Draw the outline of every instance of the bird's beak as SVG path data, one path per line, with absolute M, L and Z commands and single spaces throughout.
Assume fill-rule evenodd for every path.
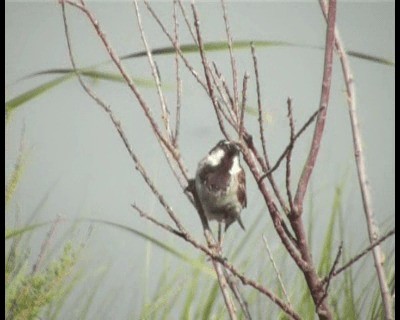
M 232 145 L 237 153 L 240 153 L 241 149 L 241 146 L 239 142 L 232 141 L 232 143 L 231 141 Z

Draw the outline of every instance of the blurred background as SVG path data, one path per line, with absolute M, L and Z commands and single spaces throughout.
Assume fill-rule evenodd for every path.
M 109 118 L 82 89 L 76 79 L 72 77 L 13 109 L 5 128 L 5 173 L 8 186 L 23 146 L 24 166 L 12 197 L 6 208 L 6 229 L 17 229 L 63 217 L 51 237 L 45 257 L 49 263 L 60 256 L 65 241 L 85 244 L 76 264 L 80 276 L 59 310 L 58 319 L 76 319 L 199 318 L 213 293 L 215 281 L 208 263 L 193 247 L 144 220 L 130 206 L 135 203 L 145 211 L 165 222 L 169 222 L 166 214 L 137 171 Z M 265 111 L 265 135 L 270 159 L 274 164 L 288 143 L 289 135 L 286 101 L 291 96 L 296 127 L 300 127 L 319 106 L 324 52 L 326 26 L 318 2 L 294 2 L 245 1 L 226 3 L 233 40 L 283 41 L 300 46 L 255 47 L 259 65 L 262 103 Z M 335 56 L 330 101 L 324 138 L 307 197 L 304 215 L 315 262 L 319 265 L 326 245 L 330 244 L 331 260 L 343 240 L 345 261 L 368 245 L 368 237 L 356 173 L 344 84 L 339 61 Z M 395 112 L 394 65 L 350 57 L 356 89 L 358 110 L 374 211 L 382 235 L 394 226 L 394 116 Z M 61 8 L 57 2 L 5 2 L 5 86 L 6 102 L 61 75 L 48 74 L 25 77 L 37 72 L 71 67 L 64 32 Z M 245 232 L 236 224 L 230 228 L 225 240 L 225 254 L 235 265 L 273 290 L 279 290 L 262 238 L 264 234 L 295 306 L 300 303 L 304 285 L 294 263 L 288 258 L 274 229 L 267 209 L 247 169 L 248 206 L 243 213 Z M 123 82 L 86 79 L 90 86 L 114 111 L 141 161 L 180 219 L 199 241 L 204 242 L 199 218 L 175 180 L 134 96 Z M 338 2 L 337 25 L 346 49 L 394 61 L 394 1 L 363 2 Z M 205 92 L 181 63 L 183 88 L 182 97 L 180 148 L 182 157 L 192 176 L 195 172 L 198 162 L 221 137 L 211 102 Z M 89 2 L 88 6 L 93 11 L 112 46 L 120 56 L 144 50 L 140 36 L 133 4 L 129 2 Z M 79 67 L 89 67 L 109 60 L 107 53 L 87 18 L 75 8 L 67 6 L 67 17 L 76 61 Z M 352 292 L 360 299 L 354 314 L 368 316 L 364 306 L 376 296 L 377 285 L 371 254 L 355 265 Z M 197 5 L 204 42 L 226 41 L 221 3 L 201 1 Z M 258 121 L 254 113 L 257 103 L 252 57 L 249 49 L 235 50 L 240 85 L 245 71 L 250 74 L 248 97 L 249 110 L 245 115 L 245 123 L 254 137 L 258 137 Z M 174 55 L 155 56 L 171 113 L 175 115 L 176 95 Z M 37 261 L 52 224 L 47 224 L 24 233 L 26 264 L 28 270 Z M 144 29 L 151 49 L 171 45 L 144 6 L 140 6 Z M 295 146 L 292 159 L 293 187 L 298 179 L 308 152 L 312 127 Z M 255 318 L 265 319 L 265 313 L 278 316 L 278 307 L 244 287 Z M 151 71 L 146 57 L 122 61 L 132 78 L 151 81 Z M 209 59 L 216 62 L 231 87 L 230 59 L 228 51 L 208 52 Z M 172 2 L 160 1 L 151 4 L 169 30 L 173 31 Z M 159 97 L 153 85 L 138 87 L 160 121 Z M 209 318 L 226 318 L 222 299 L 217 291 Z M 383 244 L 388 260 L 388 272 L 394 271 L 394 236 Z M 194 43 L 180 14 L 179 19 L 181 45 Z M 197 53 L 186 55 L 201 75 L 203 66 Z M 278 185 L 284 189 L 284 171 L 282 167 L 276 174 Z M 97 70 L 118 73 L 112 64 L 105 64 Z M 342 278 L 333 283 L 333 292 L 340 292 Z M 177 251 L 172 253 L 156 244 L 155 240 Z M 183 5 L 192 21 L 189 1 Z M 372 292 L 363 292 L 368 282 Z M 88 219 L 104 220 L 110 223 L 93 222 Z M 9 246 L 14 238 L 6 240 L 6 250 Z M 189 262 L 177 256 L 176 252 L 182 254 Z M 329 230 L 334 234 L 327 238 Z

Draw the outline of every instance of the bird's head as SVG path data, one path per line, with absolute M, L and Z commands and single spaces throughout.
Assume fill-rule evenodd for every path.
M 210 150 L 207 157 L 207 161 L 210 166 L 218 166 L 222 164 L 228 160 L 231 164 L 233 158 L 239 158 L 240 149 L 237 143 L 235 142 L 225 140 L 221 140 Z
M 239 157 L 240 149 L 238 143 L 231 141 L 221 140 L 211 149 L 206 157 L 203 161 L 201 166 L 208 167 L 209 169 L 214 168 L 218 168 L 229 171 L 234 167 L 235 173 L 239 168 Z

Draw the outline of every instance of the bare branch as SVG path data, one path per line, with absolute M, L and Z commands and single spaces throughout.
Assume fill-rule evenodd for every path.
M 207 86 L 205 82 L 200 78 L 198 74 L 193 67 L 185 57 L 182 52 L 180 48 L 175 42 L 173 38 L 169 32 L 166 29 L 164 25 L 161 21 L 158 16 L 152 8 L 147 0 L 143 0 L 148 10 L 151 14 L 164 33 L 168 38 L 175 49 L 178 53 L 185 65 L 194 77 L 199 84 L 207 91 Z
M 233 87 L 234 99 L 234 105 L 233 105 L 235 112 L 237 120 L 239 120 L 239 110 L 238 105 L 239 101 L 238 92 L 238 82 L 237 69 L 236 62 L 235 58 L 233 54 L 232 43 L 232 35 L 231 35 L 229 23 L 227 13 L 225 2 L 225 0 L 221 0 L 222 7 L 223 11 L 223 15 L 225 24 L 226 34 L 228 42 L 229 52 L 231 64 L 232 74 Z
M 175 132 L 173 135 L 173 146 L 177 147 L 180 125 L 181 98 L 182 94 L 182 81 L 180 77 L 180 73 L 179 56 L 177 52 L 175 52 L 175 59 L 176 79 L 177 87 L 176 100 L 177 98 L 176 105 L 176 111 L 175 128 Z M 181 5 L 180 0 L 174 0 L 173 10 L 174 28 L 174 35 L 175 35 L 174 39 L 177 46 L 179 47 L 179 34 L 178 30 L 179 26 L 176 10 L 177 4 Z
M 345 264 L 341 267 L 336 270 L 332 273 L 331 277 L 334 277 L 338 275 L 347 269 L 364 256 L 374 248 L 379 245 L 389 237 L 395 234 L 395 229 L 393 229 L 390 231 L 382 237 L 375 241 L 370 245 L 354 257 L 352 258 Z M 322 281 L 325 284 L 328 280 L 330 275 L 324 277 Z
M 321 111 L 318 114 L 309 154 L 299 181 L 296 194 L 294 200 L 295 214 L 290 215 L 289 219 L 297 240 L 299 250 L 303 259 L 309 266 L 309 270 L 302 270 L 306 281 L 311 293 L 316 308 L 316 312 L 319 318 L 329 320 L 333 318 L 330 308 L 327 302 L 327 297 L 323 297 L 325 293 L 321 285 L 321 281 L 313 264 L 311 252 L 307 242 L 307 237 L 303 221 L 301 216 L 303 207 L 304 198 L 308 185 L 311 174 L 314 168 L 321 142 L 325 123 L 329 98 L 333 60 L 334 38 L 334 32 L 336 17 L 336 0 L 330 0 L 329 4 L 328 23 L 326 33 L 324 68 L 320 104 Z
M 217 64 L 216 66 L 215 62 L 212 62 L 214 70 L 215 73 L 218 78 L 222 84 L 225 93 L 229 100 L 229 104 L 227 103 L 228 108 L 229 112 L 232 118 L 232 121 L 237 123 L 237 116 L 235 120 L 234 98 L 233 98 L 229 88 L 222 74 L 218 69 Z M 232 126 L 236 129 L 238 127 L 236 126 Z
M 137 2 L 137 0 L 134 0 L 134 4 L 138 25 L 140 32 L 142 41 L 146 51 L 148 59 L 152 72 L 153 77 L 155 81 L 158 95 L 159 97 L 162 114 L 162 119 L 164 123 L 165 128 L 170 141 L 172 140 L 172 134 L 169 121 L 169 113 L 167 105 L 161 88 L 161 84 L 159 75 L 158 70 L 152 56 L 151 50 L 148 45 L 141 21 L 141 17 Z
M 286 147 L 284 151 L 278 159 L 275 165 L 267 172 L 263 175 L 262 174 L 261 180 L 268 176 L 277 169 L 280 165 L 282 161 L 286 156 L 289 151 L 292 147 L 292 143 L 288 143 L 290 144 Z M 320 109 L 316 111 L 315 111 L 298 132 L 294 137 L 293 144 L 301 135 L 310 125 L 313 122 L 320 111 Z
M 362 200 L 367 226 L 370 243 L 373 243 L 379 236 L 379 230 L 374 218 L 371 193 L 368 186 L 368 178 L 365 163 L 364 153 L 362 147 L 362 140 L 358 117 L 356 109 L 356 96 L 353 78 L 348 57 L 341 40 L 337 28 L 334 31 L 336 50 L 341 62 L 343 75 L 345 80 L 348 106 L 353 138 L 353 146 Z M 373 253 L 374 263 L 379 283 L 386 319 L 394 319 L 393 311 L 393 302 L 389 290 L 387 278 L 383 265 L 384 255 L 380 246 L 374 246 Z M 324 0 L 319 1 L 323 14 L 327 20 L 328 15 L 328 9 Z
M 241 293 L 238 287 L 238 284 L 236 280 L 232 275 L 227 269 L 224 269 L 224 275 L 230 288 L 231 289 L 243 312 L 243 314 L 246 320 L 252 320 L 251 315 L 249 311 L 248 304 L 247 302 Z
M 334 39 L 334 33 L 336 14 L 336 0 L 330 0 L 327 31 L 324 63 L 324 67 L 321 96 L 319 105 L 321 110 L 318 114 L 309 154 L 299 181 L 294 201 L 294 203 L 296 210 L 296 214 L 302 215 L 303 201 L 308 185 L 317 157 L 321 142 L 324 129 L 329 100 L 332 71 L 333 61 Z
M 309 264 L 300 256 L 298 249 L 297 241 L 291 236 L 287 234 L 288 229 L 284 227 L 284 222 L 264 183 L 259 179 L 261 175 L 259 170 L 255 162 L 255 159 L 249 146 L 249 149 L 243 148 L 242 152 L 244 160 L 245 160 L 254 178 L 258 183 L 258 187 L 268 208 L 271 217 L 275 228 L 283 244 L 288 252 L 300 269 L 308 271 L 310 268 Z M 247 142 L 252 145 L 251 139 Z
M 89 96 L 107 113 L 115 128 L 118 132 L 132 160 L 134 161 L 136 169 L 139 171 L 146 183 L 150 188 L 153 193 L 157 198 L 168 214 L 180 231 L 185 233 L 186 231 L 181 223 L 175 214 L 162 195 L 158 190 L 141 163 L 139 159 L 133 151 L 123 129 L 122 128 L 119 120 L 117 120 L 109 106 L 108 106 L 98 97 L 94 93 L 85 83 L 77 70 L 72 50 L 67 21 L 65 11 L 64 1 L 61 1 L 65 33 L 66 38 L 68 47 L 69 55 L 70 60 L 77 77 L 82 87 Z M 68 0 L 67 3 L 71 3 Z
M 182 5 L 182 0 L 178 0 L 179 5 L 181 10 L 182 16 L 183 16 L 187 27 L 190 32 L 191 35 L 194 42 L 195 43 L 197 44 L 197 39 L 195 35 L 195 33 L 192 27 L 185 10 L 183 4 Z
M 244 112 L 246 107 L 247 89 L 247 84 L 249 77 L 249 76 L 246 72 L 243 79 L 242 96 L 242 100 L 240 112 L 239 129 L 239 140 L 242 140 L 243 136 L 244 128 Z
M 218 98 L 217 100 L 218 106 L 219 104 L 219 109 L 232 128 L 238 132 L 237 124 L 235 124 L 235 118 L 234 114 L 232 110 L 232 104 L 233 102 L 223 76 L 219 72 L 217 66 L 213 60 L 212 63 L 214 70 L 210 68 L 210 74 L 212 78 L 213 84 L 217 90 L 218 93 L 222 100 L 222 103 Z
M 153 223 L 158 226 L 168 231 L 169 232 L 174 234 L 179 237 L 184 239 L 184 234 L 181 232 L 175 229 L 170 226 L 159 221 L 149 215 L 142 210 L 134 203 L 135 204 L 131 204 L 132 208 L 136 210 L 139 214 L 140 216 L 145 218 Z
M 221 290 L 228 312 L 229 316 L 231 320 L 236 320 L 237 318 L 236 313 L 236 309 L 229 291 L 229 288 L 227 280 L 225 277 L 224 270 L 223 266 L 216 261 L 212 260 L 213 265 L 217 275 L 218 280 Z
M 294 144 L 294 134 L 295 130 L 292 110 L 291 99 L 289 98 L 287 99 L 288 115 L 290 131 L 290 143 L 289 145 L 291 146 L 287 154 L 286 159 L 286 189 L 290 208 L 290 212 L 291 214 L 295 214 L 295 209 L 293 203 L 293 199 L 291 189 L 291 157 L 292 151 Z
M 217 116 L 218 122 L 220 128 L 222 133 L 223 133 L 227 140 L 232 140 L 229 135 L 224 126 L 223 121 L 219 113 L 218 107 L 217 100 L 214 93 L 214 89 L 211 80 L 211 71 L 207 59 L 205 55 L 203 43 L 202 38 L 200 31 L 200 24 L 197 10 L 194 4 L 195 3 L 191 3 L 192 11 L 193 11 L 194 21 L 197 37 L 199 49 L 203 67 L 207 85 L 207 91 L 211 99 Z
M 335 270 L 339 261 L 339 259 L 342 253 L 343 247 L 343 242 L 342 242 L 339 247 L 338 251 L 333 264 L 330 271 L 326 282 L 325 291 L 324 295 L 322 296 L 320 301 L 317 305 L 317 309 L 319 305 L 326 297 L 327 297 L 328 293 L 329 286 Z
M 261 100 L 261 93 L 259 79 L 259 75 L 257 59 L 255 52 L 255 50 L 254 43 L 251 43 L 251 53 L 252 53 L 254 69 L 256 82 L 257 100 L 258 112 L 259 132 L 261 140 L 261 142 L 265 163 L 269 163 L 268 158 L 266 150 L 266 146 L 264 134 L 263 116 Z
M 86 15 L 93 26 L 96 32 L 103 43 L 109 55 L 138 101 L 146 117 L 150 123 L 152 129 L 155 134 L 160 145 L 164 145 L 165 147 L 172 156 L 176 162 L 182 174 L 187 181 L 188 177 L 187 170 L 183 163 L 179 153 L 165 136 L 161 132 L 152 114 L 151 110 L 146 103 L 143 98 L 140 94 L 136 86 L 122 65 L 120 60 L 118 56 L 108 41 L 97 20 L 93 14 L 89 11 L 82 0 L 80 5 L 70 0 L 63 0 L 62 3 L 67 3 L 79 9 Z
M 233 274 L 240 279 L 241 282 L 245 285 L 249 285 L 265 295 L 272 301 L 278 305 L 284 312 L 294 319 L 300 319 L 299 315 L 288 305 L 266 288 L 261 286 L 260 284 L 253 280 L 248 278 L 238 271 L 233 265 L 229 264 L 227 260 L 221 257 L 221 255 L 206 247 L 200 244 L 193 239 L 187 234 L 185 234 L 185 240 L 192 244 L 195 248 L 199 249 L 206 254 L 212 259 L 214 259 L 220 263 Z M 208 221 L 204 214 L 201 204 L 194 187 L 194 180 L 189 180 L 188 192 L 193 193 L 198 213 L 201 218 L 203 225 L 204 230 L 209 231 Z M 206 238 L 210 245 L 212 241 L 213 241 L 206 232 L 205 232 Z
M 270 261 L 272 265 L 277 276 L 278 282 L 287 300 L 289 305 L 292 306 L 290 299 L 288 295 L 279 271 L 277 267 L 274 259 L 271 252 L 266 238 L 264 234 L 262 237 L 264 241 Z

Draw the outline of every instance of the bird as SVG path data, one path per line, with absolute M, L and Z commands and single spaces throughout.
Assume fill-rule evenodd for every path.
M 199 163 L 197 169 L 195 177 L 195 189 L 207 220 L 217 220 L 219 223 L 219 231 L 221 228 L 221 223 L 225 223 L 225 234 L 231 224 L 237 221 L 243 230 L 246 230 L 240 216 L 241 212 L 247 205 L 245 172 L 240 164 L 240 149 L 238 143 L 232 141 L 222 140 L 217 143 Z

